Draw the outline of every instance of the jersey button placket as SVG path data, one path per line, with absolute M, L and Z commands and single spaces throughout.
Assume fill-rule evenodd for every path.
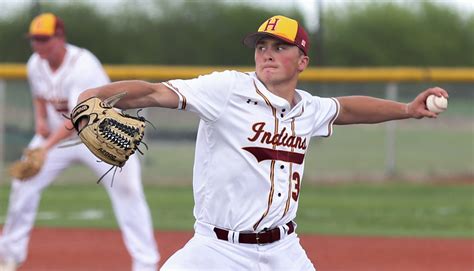
M 278 201 L 282 201 L 283 202 L 284 200 L 282 196 L 285 193 L 282 193 L 286 188 L 287 171 L 286 168 L 287 168 L 284 164 L 280 164 L 279 167 L 280 170 L 278 172 L 279 186 L 276 190 L 277 192 L 275 193 L 276 197 L 275 197 Z
M 285 116 L 284 112 L 285 113 L 286 112 L 286 108 L 282 108 L 280 111 L 280 118 L 284 118 Z

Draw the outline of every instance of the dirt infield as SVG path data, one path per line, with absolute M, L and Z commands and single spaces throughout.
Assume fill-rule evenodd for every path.
M 310 235 L 300 235 L 303 245 L 311 259 L 319 271 L 336 271 L 340 270 L 361 271 L 400 271 L 421 271 L 425 270 L 434 271 L 454 270 L 459 271 L 474 271 L 474 240 L 405 238 L 369 237 L 345 237 Z M 130 270 L 131 262 L 123 244 L 120 231 L 116 230 L 72 229 L 60 229 L 41 228 L 33 230 L 28 261 L 18 270 L 23 271 L 69 271 Z M 191 237 L 192 233 L 174 232 L 156 232 L 156 237 L 163 260 L 167 259 L 172 253 L 184 245 Z

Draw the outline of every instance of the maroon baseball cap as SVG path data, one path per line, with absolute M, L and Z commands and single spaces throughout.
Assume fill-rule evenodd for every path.
M 253 33 L 247 35 L 243 40 L 244 45 L 251 48 L 255 48 L 256 44 L 261 38 L 270 36 L 281 40 L 287 43 L 292 44 L 296 46 L 303 51 L 304 55 L 308 55 L 309 45 L 310 45 L 309 40 L 307 33 L 304 29 L 296 20 L 280 15 L 276 15 L 266 20 L 259 28 L 257 32 Z

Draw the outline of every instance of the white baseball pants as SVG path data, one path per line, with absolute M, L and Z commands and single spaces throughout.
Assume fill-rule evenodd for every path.
M 160 270 L 165 271 L 206 270 L 213 270 L 217 271 L 230 270 L 274 271 L 278 270 L 285 271 L 311 270 L 315 271 L 315 268 L 307 256 L 299 241 L 296 232 L 288 235 L 278 241 L 268 244 L 261 245 L 257 244 L 252 244 L 230 243 L 232 242 L 217 239 L 212 226 L 205 227 L 204 224 L 197 222 L 195 228 L 195 234 L 187 244 L 168 259 Z

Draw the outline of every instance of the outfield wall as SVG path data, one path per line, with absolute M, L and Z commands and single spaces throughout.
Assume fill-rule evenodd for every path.
M 470 67 L 426 67 L 422 68 L 414 67 L 380 67 L 376 68 L 362 67 L 353 67 L 313 68 L 309 67 L 300 76 L 300 81 L 313 82 L 419 82 L 434 81 L 439 82 L 474 83 L 474 68 Z M 135 79 L 165 80 L 172 78 L 191 78 L 216 71 L 230 70 L 251 71 L 255 68 L 251 67 L 235 66 L 236 67 L 225 66 L 186 66 L 132 65 L 104 65 L 107 72 L 112 80 Z M 22 80 L 26 78 L 26 68 L 24 64 L 14 63 L 4 63 L 0 65 L 0 78 L 13 80 L 18 79 Z

